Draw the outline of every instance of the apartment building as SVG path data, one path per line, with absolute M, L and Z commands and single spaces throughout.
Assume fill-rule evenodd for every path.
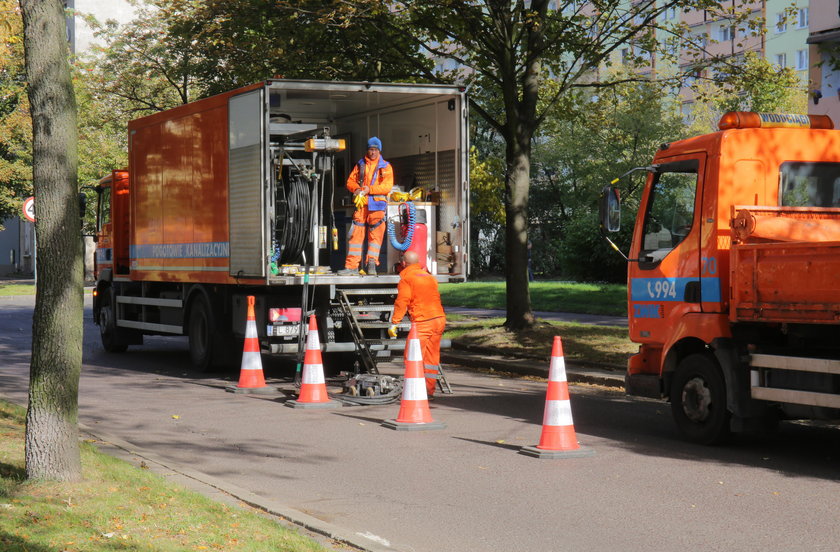
M 734 20 L 706 10 L 692 10 L 686 11 L 676 8 L 667 9 L 659 17 L 658 23 L 663 26 L 681 23 L 688 26 L 690 40 L 702 51 L 697 60 L 685 49 L 677 52 L 678 45 L 667 31 L 658 31 L 657 38 L 659 44 L 670 45 L 671 53 L 679 59 L 678 66 L 651 56 L 649 66 L 642 70 L 643 74 L 661 77 L 679 72 L 684 73 L 699 61 L 715 56 L 727 56 L 735 59 L 749 51 L 758 53 L 761 57 L 780 67 L 792 69 L 797 72 L 804 88 L 814 79 L 814 47 L 808 45 L 809 37 L 814 32 L 812 20 L 822 16 L 828 0 L 733 0 L 729 4 L 738 13 L 747 15 L 748 20 L 756 24 L 764 22 L 767 31 L 762 35 L 757 36 L 743 24 L 735 24 Z M 685 79 L 679 94 L 683 102 L 683 111 L 686 116 L 691 115 L 694 99 L 693 87 L 698 79 L 710 77 L 709 70 L 701 70 Z M 613 61 L 618 62 L 641 53 L 631 43 L 620 48 Z M 840 27 L 837 11 L 838 0 L 833 0 L 834 8 L 834 27 Z M 820 4 L 820 16 L 812 16 L 812 5 Z M 832 95 L 836 89 L 832 83 Z
M 809 47 L 810 93 L 809 112 L 829 115 L 835 122 L 835 127 L 840 128 L 840 2 L 836 0 L 813 0 L 810 6 L 809 35 L 806 41 Z
M 809 33 L 810 4 L 817 4 L 806 0 L 798 0 L 793 3 L 789 0 L 767 0 L 765 11 L 767 30 L 765 37 L 764 58 L 780 67 L 793 68 L 799 75 L 803 84 L 807 85 L 809 81 L 809 64 L 810 56 L 807 41 Z
M 76 12 L 67 21 L 67 35 L 70 48 L 73 53 L 80 53 L 89 49 L 96 41 L 93 28 L 87 22 L 83 16 L 93 16 L 102 24 L 109 20 L 114 20 L 123 24 L 132 20 L 137 10 L 128 0 L 110 0 L 106 2 L 101 0 L 65 0 L 65 6 Z

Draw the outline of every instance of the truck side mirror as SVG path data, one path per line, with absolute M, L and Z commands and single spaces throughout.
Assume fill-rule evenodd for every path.
M 620 197 L 617 189 L 607 184 L 602 190 L 599 200 L 599 205 L 600 223 L 602 232 L 616 232 L 620 230 Z

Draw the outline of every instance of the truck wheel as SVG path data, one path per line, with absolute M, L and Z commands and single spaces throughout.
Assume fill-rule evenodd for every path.
M 127 345 L 119 336 L 120 332 L 116 324 L 116 318 L 112 304 L 110 290 L 105 290 L 100 299 L 99 318 L 99 324 L 101 340 L 104 350 L 110 353 L 121 353 L 127 351 Z
M 211 309 L 205 297 L 199 293 L 195 298 L 191 307 L 188 324 L 188 334 L 190 355 L 193 366 L 200 371 L 205 372 L 211 367 L 213 337 L 215 325 Z
M 671 386 L 670 393 L 672 411 L 676 424 L 685 437 L 694 442 L 706 445 L 720 443 L 728 436 L 730 415 L 726 406 L 726 391 L 723 377 L 714 359 L 705 354 L 693 354 L 682 360 L 677 367 Z

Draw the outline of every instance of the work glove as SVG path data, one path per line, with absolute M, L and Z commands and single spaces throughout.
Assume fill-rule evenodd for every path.
M 396 324 L 392 324 L 387 331 L 389 337 L 393 339 L 396 339 L 397 335 L 398 327 Z
M 367 196 L 360 190 L 355 193 L 353 200 L 356 209 L 362 209 L 367 203 Z

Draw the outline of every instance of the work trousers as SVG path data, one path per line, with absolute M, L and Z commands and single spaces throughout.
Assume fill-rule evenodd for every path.
M 352 226 L 348 242 L 348 253 L 345 263 L 345 268 L 352 269 L 358 268 L 361 262 L 363 245 L 366 234 L 368 241 L 368 246 L 366 259 L 368 264 L 372 260 L 379 266 L 379 255 L 386 228 L 385 211 L 371 211 L 366 207 L 354 211 Z
M 435 318 L 414 323 L 417 330 L 419 340 L 424 364 L 424 370 L 427 394 L 430 397 L 434 395 L 439 375 L 440 363 L 440 343 L 445 327 L 446 319 L 443 315 Z

